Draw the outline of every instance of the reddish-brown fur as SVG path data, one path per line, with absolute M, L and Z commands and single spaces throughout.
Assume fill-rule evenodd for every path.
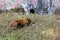
M 29 18 L 24 18 L 17 20 L 13 20 L 10 24 L 11 27 L 17 26 L 18 29 L 19 27 L 22 28 L 25 24 L 29 25 L 31 23 L 31 19 Z

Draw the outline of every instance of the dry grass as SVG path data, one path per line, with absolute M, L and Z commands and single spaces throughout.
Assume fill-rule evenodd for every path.
M 43 15 L 33 14 L 25 15 L 24 13 L 24 15 L 16 13 L 6 13 L 8 14 L 3 13 L 5 14 L 0 14 L 0 36 L 1 40 L 60 40 L 60 33 L 59 35 L 60 31 L 60 16 L 54 15 Z M 11 30 L 8 28 L 10 28 L 9 24 L 12 20 L 22 18 L 24 17 L 28 17 L 32 19 L 32 24 L 31 22 L 30 26 L 27 26 L 21 29 L 16 30 L 12 30 L 12 32 L 11 33 L 7 31 Z

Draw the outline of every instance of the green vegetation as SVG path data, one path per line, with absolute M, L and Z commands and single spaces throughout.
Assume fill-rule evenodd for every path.
M 0 40 L 60 40 L 60 33 L 59 35 L 60 31 L 60 16 L 56 15 L 45 15 L 31 14 L 28 15 L 24 14 L 24 15 L 17 13 L 6 13 L 8 14 L 4 13 L 2 14 L 0 14 Z M 12 30 L 11 29 L 9 23 L 13 20 L 21 18 L 23 18 L 24 17 L 28 17 L 32 19 L 32 21 L 30 25 L 31 26 L 26 26 L 23 28 L 15 30 Z M 11 32 L 9 31 L 11 30 Z

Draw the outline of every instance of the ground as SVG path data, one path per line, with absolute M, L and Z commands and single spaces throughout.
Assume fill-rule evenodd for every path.
M 0 40 L 60 40 L 60 33 L 59 35 L 60 31 L 60 16 L 56 15 L 47 15 L 49 14 L 45 15 L 33 14 L 28 14 L 30 15 L 23 14 L 23 15 L 19 13 L 4 13 L 0 14 Z M 20 29 L 15 30 L 11 30 L 11 29 L 9 24 L 12 20 L 22 18 L 24 17 L 28 17 L 32 19 L 32 21 L 30 25 Z

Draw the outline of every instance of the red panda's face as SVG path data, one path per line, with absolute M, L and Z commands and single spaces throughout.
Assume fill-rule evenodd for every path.
M 29 18 L 24 18 L 23 21 L 24 24 L 28 24 L 31 23 L 31 19 Z
M 25 19 L 29 22 L 27 23 L 31 23 L 31 19 L 29 18 Z

